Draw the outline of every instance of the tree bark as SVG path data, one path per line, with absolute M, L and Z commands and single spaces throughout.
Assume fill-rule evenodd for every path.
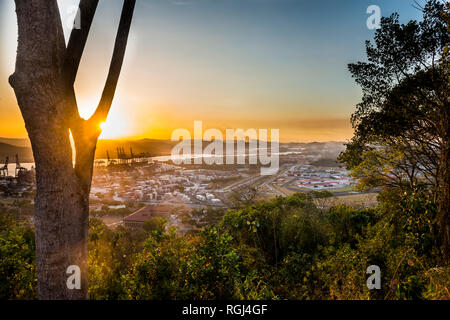
M 441 126 L 443 130 L 443 140 L 440 158 L 441 165 L 439 175 L 439 204 L 437 217 L 438 233 L 439 241 L 441 245 L 441 251 L 443 255 L 444 263 L 449 263 L 450 259 L 450 180 L 450 107 L 448 103 L 444 107 L 444 111 L 441 120 Z
M 112 62 L 113 70 L 108 78 L 106 87 L 110 88 L 104 96 L 108 103 L 102 103 L 102 117 L 83 121 L 79 116 L 73 85 L 95 11 L 99 0 L 81 0 L 80 5 L 82 12 L 82 31 L 73 31 L 66 50 L 59 11 L 56 0 L 15 0 L 19 35 L 15 73 L 10 77 L 32 146 L 36 169 L 35 223 L 38 294 L 40 299 L 88 299 L 87 251 L 89 208 L 89 200 L 96 144 L 101 131 L 98 120 L 105 121 L 113 99 L 123 60 L 134 7 L 136 0 L 125 0 Z M 66 273 L 69 266 L 78 266 L 80 271 L 80 288 L 70 289 L 67 285 L 68 278 L 71 274 Z M 76 162 L 73 166 L 70 130 L 74 137 L 76 153 Z
M 442 145 L 440 155 L 440 164 L 438 180 L 439 189 L 438 198 L 438 204 L 439 204 L 437 216 L 438 238 L 441 246 L 441 250 L 444 264 L 448 265 L 450 262 L 450 179 L 450 99 L 449 95 L 450 85 L 447 80 L 450 78 L 450 49 L 448 43 L 442 55 L 442 79 L 444 79 L 436 91 L 441 93 L 441 98 L 442 106 L 440 120 L 439 124 L 441 133 L 441 139 Z M 450 22 L 449 15 L 450 4 L 447 4 L 446 11 L 447 27 Z

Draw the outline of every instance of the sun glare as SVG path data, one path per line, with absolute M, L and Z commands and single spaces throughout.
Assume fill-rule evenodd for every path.
M 107 120 L 97 124 L 102 131 L 99 139 L 121 139 L 133 136 L 134 132 L 134 123 L 129 113 L 124 106 L 116 101 L 113 105 L 108 115 Z M 89 119 L 95 111 L 95 109 L 91 107 L 97 105 L 96 98 L 90 97 L 80 97 L 78 100 L 78 104 L 80 116 L 84 119 Z
M 132 130 L 130 128 L 129 122 L 123 116 L 122 118 L 118 115 L 111 114 L 106 121 L 99 124 L 100 128 L 101 128 L 102 132 L 100 136 L 101 139 L 120 139 L 128 137 L 132 134 Z

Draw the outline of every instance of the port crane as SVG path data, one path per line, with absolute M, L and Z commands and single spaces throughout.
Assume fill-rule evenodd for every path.
M 117 158 L 117 162 L 115 159 L 111 159 L 110 153 L 108 150 L 106 151 L 107 159 L 107 164 L 108 166 L 117 164 L 121 165 L 126 164 L 126 165 L 130 164 L 133 165 L 143 163 L 148 163 L 147 157 L 148 158 L 152 157 L 149 154 L 145 153 L 135 154 L 132 147 L 130 147 L 130 152 L 129 156 L 125 151 L 125 147 L 116 147 Z
M 16 154 L 16 162 L 15 175 L 16 179 L 19 175 L 20 174 L 27 171 L 27 169 L 26 168 L 21 166 L 18 154 Z
M 4 166 L 2 167 L 0 167 L 0 177 L 7 177 L 9 174 L 8 166 L 9 162 L 9 157 L 6 157 Z

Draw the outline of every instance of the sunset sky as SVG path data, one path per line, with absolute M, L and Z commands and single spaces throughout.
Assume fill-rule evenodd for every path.
M 379 5 L 385 17 L 395 11 L 400 13 L 402 22 L 420 18 L 421 13 L 412 6 L 411 0 L 177 0 L 138 0 L 125 61 L 114 103 L 102 138 L 139 138 L 168 139 L 175 128 L 192 129 L 194 120 L 202 120 L 206 128 L 273 128 L 280 129 L 281 141 L 310 141 L 347 140 L 352 134 L 349 118 L 361 96 L 361 91 L 354 83 L 347 69 L 348 63 L 364 59 L 364 41 L 373 38 L 374 32 L 366 27 L 367 14 L 366 10 L 369 5 Z M 87 117 L 93 112 L 100 97 L 109 65 L 123 0 L 101 0 L 97 12 L 76 83 L 76 91 L 82 116 Z M 14 94 L 7 81 L 14 68 L 17 34 L 13 0 L 0 0 L 0 137 L 23 138 L 27 136 Z M 76 0 L 59 0 L 60 10 L 66 26 L 71 6 L 78 4 Z

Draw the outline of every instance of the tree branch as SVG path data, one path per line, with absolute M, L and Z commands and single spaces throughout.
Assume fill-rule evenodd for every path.
M 81 15 L 81 25 L 79 30 L 75 28 L 72 30 L 66 50 L 63 74 L 68 86 L 72 86 L 74 84 L 82 56 L 88 37 L 92 23 L 98 4 L 99 0 L 81 0 L 79 7 L 80 11 L 77 13 Z
M 52 73 L 58 73 L 62 66 L 62 59 L 65 49 L 63 38 L 63 32 L 56 0 L 52 1 L 27 1 L 15 0 L 18 29 L 18 41 L 16 62 L 14 74 L 9 79 L 13 89 L 17 86 L 25 87 L 26 84 L 41 80 Z M 33 69 L 33 73 L 28 71 Z M 41 44 L 45 41 L 45 45 Z
M 101 99 L 97 109 L 89 121 L 95 125 L 97 125 L 106 120 L 108 114 L 114 97 L 125 54 L 130 29 L 136 0 L 125 0 L 123 8 L 113 54 L 108 75 Z
M 72 118 L 71 128 L 75 142 L 76 154 L 75 172 L 79 179 L 84 191 L 88 195 L 90 191 L 97 140 L 101 132 L 99 124 L 105 121 L 110 109 L 115 93 L 124 58 L 136 0 L 125 0 L 122 12 L 111 62 L 109 72 L 100 103 L 92 117 L 86 121 L 78 117 Z M 81 48 L 77 48 L 75 59 L 72 67 L 77 67 L 73 70 L 76 72 L 82 52 Z M 79 41 L 86 41 L 88 32 L 84 31 L 83 37 L 75 38 Z M 73 82 L 70 87 L 73 93 Z

